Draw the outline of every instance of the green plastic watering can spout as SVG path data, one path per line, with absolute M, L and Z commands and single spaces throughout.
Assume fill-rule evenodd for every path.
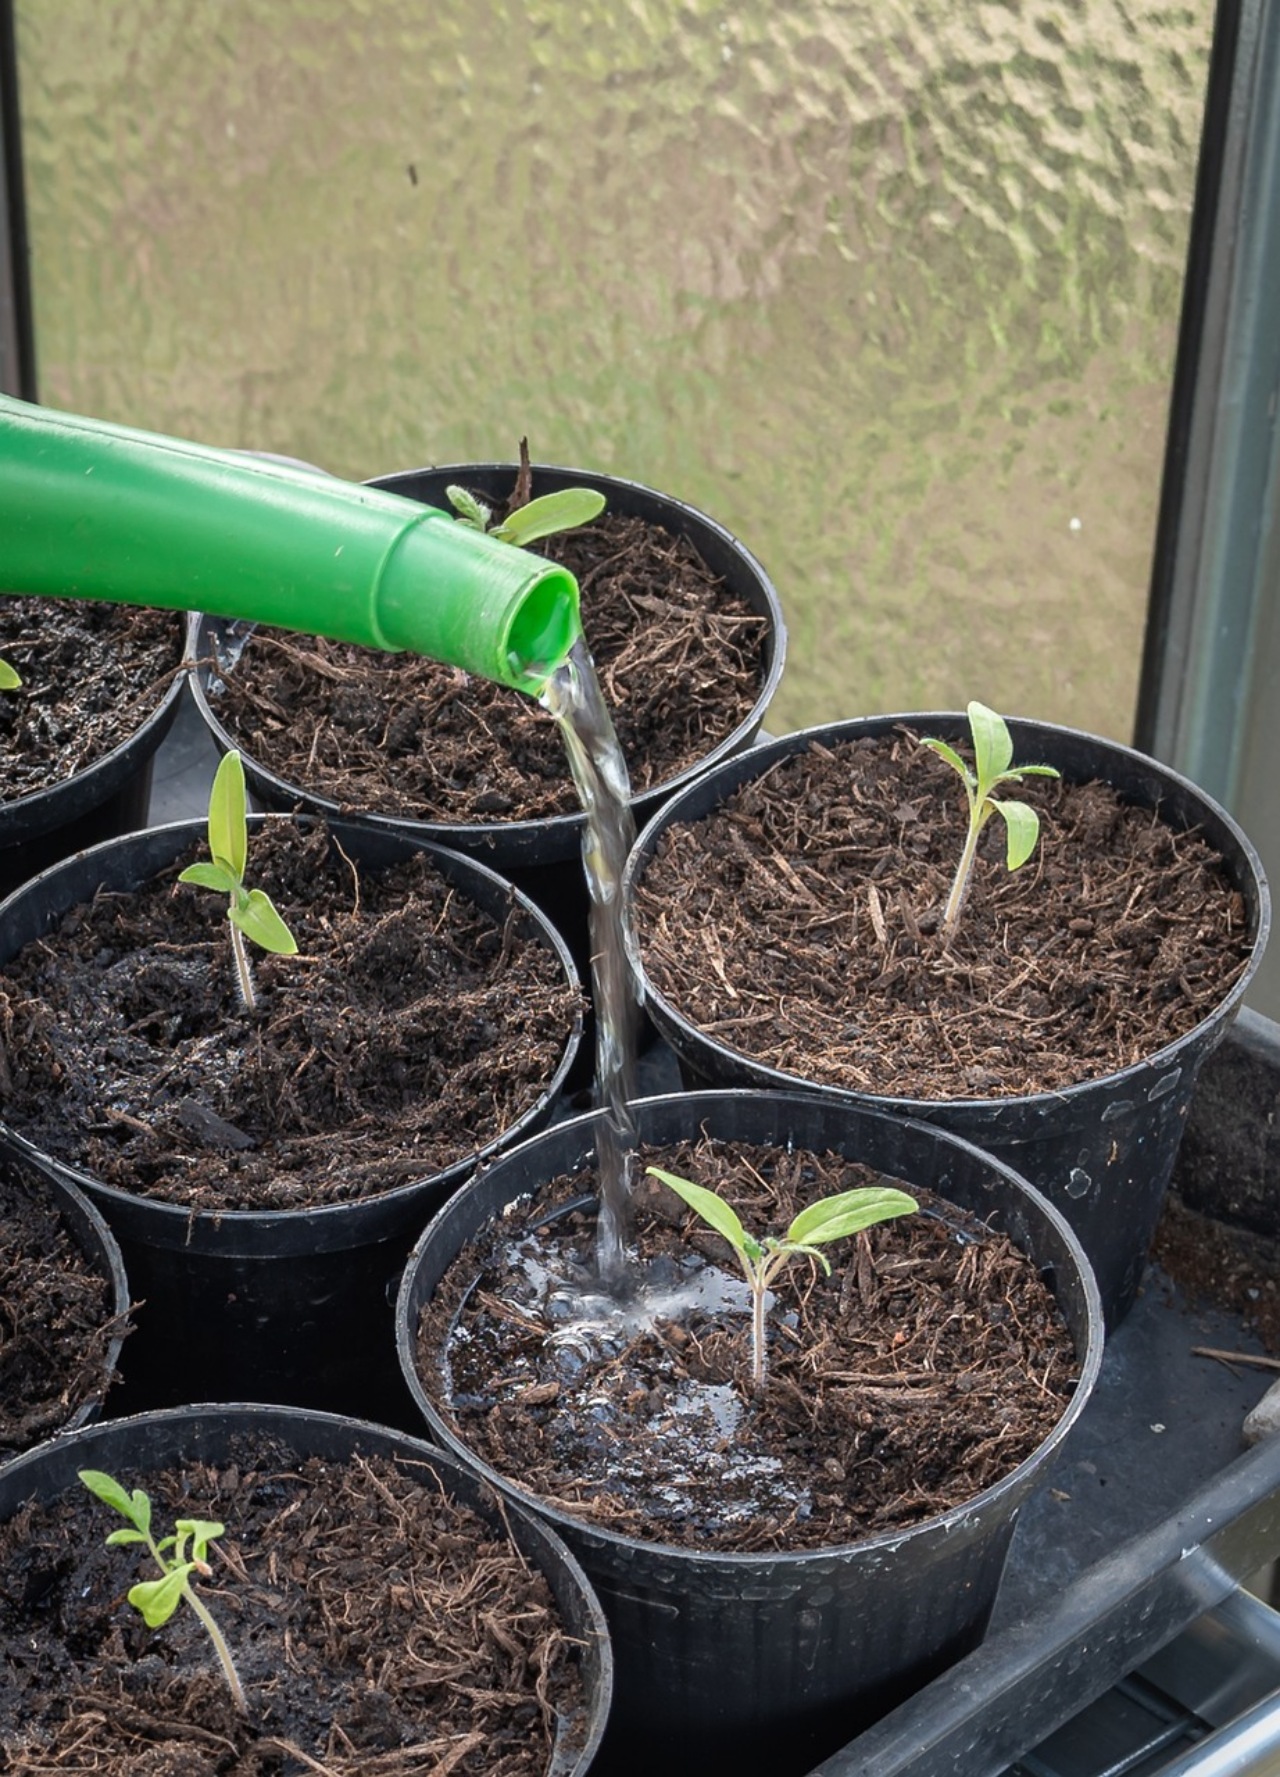
M 0 588 L 9 593 L 108 600 L 244 619 L 393 651 L 414 652 L 529 692 L 538 692 L 581 634 L 577 583 L 567 571 L 408 499 L 298 468 L 68 415 L 0 396 Z

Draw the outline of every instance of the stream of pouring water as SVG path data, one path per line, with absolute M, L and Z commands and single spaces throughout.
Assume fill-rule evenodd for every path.
M 596 1079 L 601 1113 L 597 1137 L 597 1166 L 600 1189 L 596 1257 L 601 1282 L 616 1287 L 625 1277 L 630 1191 L 629 1164 L 636 1133 L 627 1102 L 633 1097 L 638 1010 L 626 961 L 620 905 L 623 868 L 635 837 L 627 769 L 585 640 L 581 637 L 562 666 L 549 678 L 539 699 L 560 727 L 585 817 L 583 860 L 589 889 L 593 995 L 596 1024 Z

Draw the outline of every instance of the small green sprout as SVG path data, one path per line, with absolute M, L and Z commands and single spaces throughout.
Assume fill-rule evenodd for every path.
M 174 1533 L 156 1542 L 151 1532 L 152 1504 L 149 1495 L 139 1488 L 128 1494 L 115 1478 L 96 1469 L 78 1470 L 79 1479 L 94 1496 L 126 1518 L 132 1528 L 116 1530 L 106 1537 L 107 1547 L 144 1542 L 160 1570 L 161 1578 L 136 1584 L 127 1592 L 128 1602 L 141 1613 L 149 1628 L 162 1627 L 184 1601 L 190 1606 L 210 1638 L 237 1709 L 247 1714 L 245 1695 L 227 1643 L 210 1611 L 189 1585 L 191 1575 L 210 1578 L 212 1571 L 207 1559 L 209 1543 L 226 1532 L 222 1522 L 187 1519 L 176 1519 Z
M 8 661 L 0 658 L 0 690 L 8 691 L 19 688 L 22 682 L 18 673 Z
M 765 1300 L 772 1278 L 793 1258 L 802 1253 L 817 1260 L 829 1276 L 832 1267 L 818 1247 L 851 1235 L 878 1223 L 916 1211 L 916 1199 L 893 1187 L 865 1187 L 822 1198 L 800 1210 L 782 1237 L 765 1236 L 762 1242 L 748 1234 L 734 1209 L 713 1191 L 652 1165 L 646 1170 L 673 1190 L 696 1214 L 729 1242 L 745 1275 L 752 1297 L 752 1385 L 759 1392 L 766 1378 Z
M 296 955 L 297 944 L 266 892 L 244 887 L 247 852 L 246 792 L 240 752 L 232 750 L 223 756 L 211 787 L 208 815 L 208 841 L 212 862 L 198 862 L 181 871 L 179 879 L 229 895 L 228 919 L 238 988 L 246 1010 L 254 1011 L 256 1000 L 249 960 L 243 941 L 246 936 L 270 953 Z
M 588 523 L 599 515 L 606 503 L 603 495 L 587 488 L 568 488 L 530 500 L 497 525 L 492 525 L 492 510 L 461 486 L 452 485 L 445 489 L 458 521 L 517 547 L 526 547 L 547 536 Z
M 921 743 L 947 762 L 960 775 L 968 800 L 969 822 L 966 840 L 942 918 L 943 935 L 949 939 L 956 929 L 968 890 L 979 836 L 993 814 L 998 813 L 1005 823 L 1007 839 L 1006 862 L 1011 873 L 1029 860 L 1039 837 L 1039 817 L 1034 809 L 1021 801 L 995 797 L 993 793 L 1000 784 L 1019 781 L 1028 775 L 1058 778 L 1061 774 L 1053 767 L 1041 764 L 1012 766 L 1013 746 L 1007 726 L 1000 714 L 973 700 L 967 707 L 976 768 L 972 769 L 950 745 L 936 738 L 923 738 Z

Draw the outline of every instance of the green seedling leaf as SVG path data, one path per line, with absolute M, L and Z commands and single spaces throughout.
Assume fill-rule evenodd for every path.
M 202 861 L 186 867 L 179 875 L 179 881 L 205 887 L 233 896 L 239 887 L 239 879 L 223 865 Z
M 185 1601 L 207 1632 L 237 1707 L 247 1714 L 247 1703 L 230 1650 L 213 1615 L 189 1585 L 192 1574 L 209 1575 L 207 1558 L 209 1543 L 226 1532 L 222 1522 L 198 1519 L 177 1519 L 174 1532 L 156 1543 L 150 1532 L 152 1506 L 149 1496 L 139 1488 L 129 1495 L 116 1479 L 96 1469 L 79 1470 L 80 1481 L 102 1502 L 131 1520 L 136 1528 L 111 1532 L 105 1540 L 107 1547 L 145 1543 L 159 1571 L 159 1578 L 135 1583 L 127 1593 L 128 1602 L 141 1613 L 147 1625 L 155 1630 L 169 1621 L 180 1603 Z M 185 1559 L 188 1540 L 192 1543 L 192 1559 Z
M 757 1242 L 749 1242 L 754 1252 L 748 1250 L 749 1237 L 740 1219 L 730 1205 L 711 1190 L 659 1168 L 651 1166 L 645 1170 L 658 1178 L 671 1189 L 710 1226 L 724 1237 L 737 1252 L 755 1258 L 761 1253 Z
M 899 1189 L 888 1187 L 867 1187 L 834 1195 L 811 1204 L 799 1213 L 788 1228 L 785 1240 L 788 1245 L 810 1245 L 845 1238 L 877 1223 L 913 1212 L 918 1208 L 917 1200 Z
M 160 1579 L 136 1583 L 127 1594 L 129 1603 L 141 1613 L 148 1626 L 152 1628 L 161 1627 L 172 1617 L 183 1597 L 186 1580 L 193 1568 L 188 1562 L 172 1569 Z
M 1035 849 L 1039 833 L 1039 817 L 1034 809 L 1021 801 L 991 798 L 992 804 L 1003 819 L 1006 827 L 1006 860 L 1009 871 L 1016 870 L 1029 860 Z
M 243 881 L 247 857 L 247 829 L 245 781 L 241 756 L 233 750 L 223 755 L 213 781 L 208 808 L 208 843 L 213 862 L 229 871 L 237 882 Z
M 787 1238 L 780 1240 L 768 1240 L 766 1244 L 782 1260 L 795 1256 L 803 1255 L 811 1258 L 817 1262 L 827 1276 L 831 1276 L 832 1268 L 826 1256 L 817 1246 L 794 1242 Z
M 766 1371 L 765 1305 L 771 1280 L 792 1258 L 802 1255 L 813 1258 L 829 1276 L 831 1264 L 818 1247 L 881 1221 L 916 1210 L 916 1199 L 891 1187 L 870 1187 L 834 1195 L 800 1210 L 783 1238 L 766 1236 L 762 1244 L 746 1231 L 735 1211 L 715 1192 L 655 1166 L 645 1169 L 672 1189 L 693 1211 L 731 1243 L 752 1294 L 752 1382 L 757 1391 L 764 1386 Z
M 1013 751 L 1011 738 L 1005 721 L 993 710 L 979 702 L 971 701 L 967 707 L 977 772 L 980 783 L 992 784 L 1008 770 L 1012 762 Z
M 488 530 L 492 514 L 491 508 L 482 502 L 461 486 L 451 485 L 446 488 L 446 495 L 455 510 L 457 520 L 483 532 Z
M 151 1523 L 151 1498 L 139 1488 L 130 1495 L 113 1477 L 101 1471 L 86 1468 L 78 1472 L 78 1477 L 90 1492 L 127 1519 L 145 1541 L 149 1536 Z M 126 1540 L 135 1540 L 131 1535 Z
M 84 1486 L 97 1498 L 135 1523 L 135 1502 L 120 1484 L 112 1477 L 102 1471 L 91 1469 L 78 1470 L 78 1477 Z
M 588 523 L 598 516 L 606 504 L 604 496 L 594 490 L 576 487 L 559 490 L 528 501 L 495 525 L 491 508 L 461 486 L 449 485 L 445 494 L 454 508 L 457 521 L 488 533 L 496 539 L 517 547 L 525 547 L 547 536 Z M 522 439 L 522 481 L 528 473 L 527 450 Z
M 7 660 L 0 659 L 0 690 L 8 691 L 20 688 L 22 682 L 18 673 Z
M 946 761 L 956 771 L 963 781 L 976 785 L 976 780 L 968 765 L 956 751 L 944 741 L 934 738 L 923 738 L 921 744 L 931 750 Z
M 209 1542 L 225 1534 L 225 1524 L 218 1521 L 192 1520 L 177 1520 L 175 1526 L 180 1538 L 190 1537 L 192 1541 L 191 1560 L 198 1564 L 205 1564 L 207 1560 Z
M 229 911 L 229 917 L 234 925 L 263 949 L 274 954 L 292 955 L 297 953 L 296 941 L 268 896 L 263 890 L 253 889 L 243 899 L 236 902 Z
M 596 491 L 583 488 L 569 488 L 535 498 L 514 512 L 492 531 L 494 536 L 517 547 L 525 547 L 547 536 L 591 522 L 603 511 L 606 503 L 604 496 Z

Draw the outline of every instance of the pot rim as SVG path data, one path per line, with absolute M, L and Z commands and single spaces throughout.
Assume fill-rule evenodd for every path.
M 1068 1106 L 1102 1087 L 1139 1086 L 1143 1075 L 1179 1066 L 1179 1052 L 1200 1039 L 1215 1020 L 1225 1027 L 1241 1004 L 1259 966 L 1271 929 L 1271 902 L 1268 881 L 1257 849 L 1227 810 L 1191 780 L 1161 762 L 1129 746 L 1085 731 L 1033 719 L 1006 717 L 1014 738 L 1041 735 L 1091 749 L 1154 774 L 1185 798 L 1202 806 L 1233 840 L 1256 895 L 1257 917 L 1246 966 L 1226 994 L 1197 1024 L 1153 1053 L 1121 1068 L 1076 1081 L 1066 1087 L 1029 1094 L 921 1099 L 821 1083 L 822 1093 L 928 1120 L 945 1105 L 949 1112 L 997 1112 L 1005 1107 Z M 778 1069 L 703 1032 L 651 982 L 645 967 L 633 911 L 635 891 L 662 831 L 681 822 L 694 796 L 740 772 L 726 787 L 726 795 L 783 759 L 807 750 L 814 741 L 836 744 L 902 727 L 968 730 L 967 714 L 946 711 L 887 714 L 816 725 L 768 740 L 706 772 L 657 811 L 638 836 L 623 872 L 622 897 L 625 948 L 632 974 L 643 1004 L 659 1026 L 689 1029 L 707 1049 L 753 1072 L 763 1085 L 780 1090 L 816 1087 L 808 1077 Z
M 1021 1175 L 971 1142 L 928 1123 L 866 1106 L 849 1106 L 861 1118 L 902 1125 L 928 1140 L 975 1158 L 1026 1196 L 1059 1238 L 1076 1271 L 1084 1300 L 1082 1350 L 1076 1349 L 1080 1369 L 1073 1393 L 1051 1431 L 1014 1469 L 963 1502 L 916 1525 L 876 1533 L 851 1543 L 829 1544 L 806 1550 L 761 1552 L 705 1551 L 660 1541 L 627 1536 L 560 1509 L 497 1470 L 472 1451 L 427 1396 L 414 1364 L 412 1328 L 416 1275 L 439 1218 L 427 1225 L 405 1262 L 396 1303 L 396 1336 L 404 1379 L 433 1436 L 496 1487 L 553 1524 L 557 1531 L 614 1551 L 640 1550 L 676 1565 L 696 1564 L 702 1569 L 741 1574 L 756 1568 L 813 1567 L 857 1553 L 871 1556 L 923 1537 L 946 1538 L 1004 1495 L 1028 1492 L 1034 1473 L 1048 1465 L 1088 1404 L 1102 1365 L 1105 1338 L 1103 1309 L 1094 1275 L 1076 1234 L 1058 1209 Z M 745 1097 L 813 1110 L 811 1095 L 749 1088 L 726 1088 L 663 1094 L 630 1103 L 642 1121 L 645 1110 L 669 1107 L 687 1111 L 694 1130 L 711 1109 Z M 456 1214 L 497 1165 L 527 1158 L 537 1144 L 584 1136 L 608 1114 L 597 1110 L 555 1125 L 504 1153 L 450 1200 Z

